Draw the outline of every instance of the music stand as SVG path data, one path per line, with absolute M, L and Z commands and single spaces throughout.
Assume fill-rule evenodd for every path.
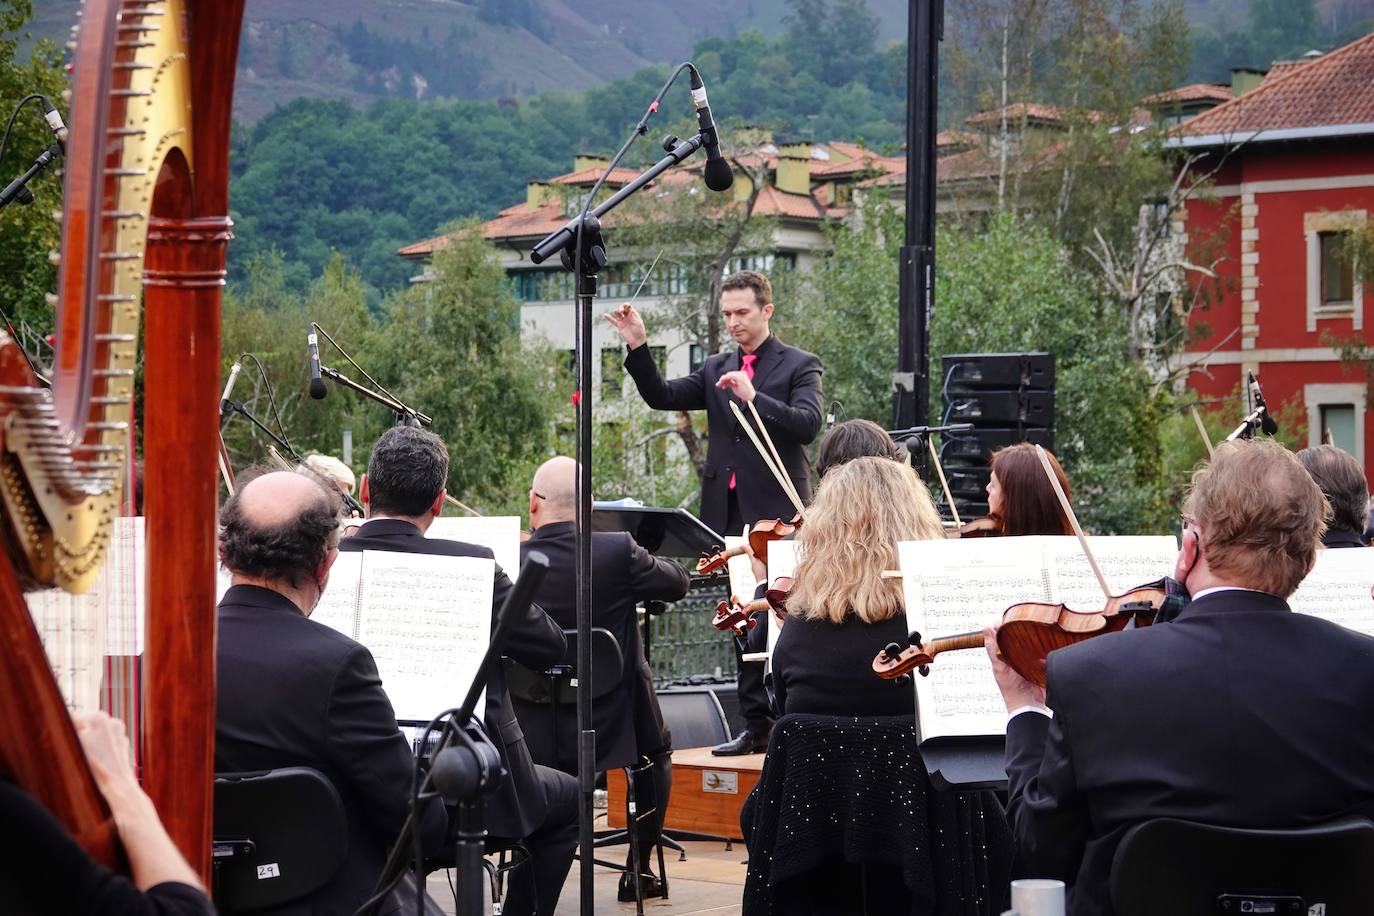
M 723 546 L 725 539 L 683 508 L 673 509 L 643 506 L 632 500 L 594 501 L 592 516 L 592 531 L 628 532 L 648 553 L 661 556 L 696 559 Z
M 920 743 L 920 751 L 932 785 L 939 791 L 964 791 L 983 790 L 1006 791 L 1008 782 L 1005 764 L 1005 735 L 986 735 L 982 736 L 947 736 L 928 739 Z

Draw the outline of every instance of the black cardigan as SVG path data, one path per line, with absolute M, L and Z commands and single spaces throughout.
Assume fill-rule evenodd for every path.
M 788 615 L 772 654 L 772 682 L 778 715 L 797 713 L 816 715 L 879 716 L 915 715 L 915 690 L 909 681 L 902 683 L 878 678 L 871 669 L 875 654 L 891 641 L 906 645 L 908 632 L 904 614 L 869 625 L 851 614 L 840 624 Z

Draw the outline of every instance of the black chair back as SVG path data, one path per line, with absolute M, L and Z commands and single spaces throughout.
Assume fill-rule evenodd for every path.
M 1353 816 L 1309 827 L 1287 830 L 1258 830 L 1212 826 L 1176 819 L 1155 819 L 1135 826 L 1125 834 L 1113 861 L 1109 891 L 1118 916 L 1155 916 L 1164 912 L 1176 916 L 1211 916 L 1218 913 L 1271 913 L 1277 916 L 1303 916 L 1320 903 L 1326 908 L 1313 911 L 1333 914 L 1374 912 L 1374 821 Z
M 673 688 L 658 691 L 657 696 L 665 724 L 671 733 L 673 749 L 712 747 L 732 739 L 729 724 L 723 709 L 714 692 L 706 688 Z
M 535 671 L 509 659 L 505 660 L 507 688 L 512 697 L 536 704 L 574 705 L 579 681 L 576 672 L 578 638 L 576 629 L 564 629 L 567 647 L 561 663 L 550 670 Z M 624 660 L 621 648 L 614 634 L 606 628 L 592 628 L 592 696 L 595 701 L 619 689 L 623 680 Z
M 217 774 L 214 785 L 214 843 L 215 901 L 221 915 L 289 913 L 333 878 L 347 855 L 348 831 L 341 798 L 329 779 L 315 769 L 294 767 L 258 772 Z

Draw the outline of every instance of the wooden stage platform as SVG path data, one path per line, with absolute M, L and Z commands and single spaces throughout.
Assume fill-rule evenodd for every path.
M 708 748 L 692 748 L 673 751 L 673 780 L 671 797 L 664 825 L 666 829 L 740 839 L 739 813 L 745 799 L 759 779 L 765 755 L 757 754 L 728 757 L 713 756 Z M 625 777 L 622 769 L 607 772 L 608 805 L 607 818 L 610 827 L 625 827 Z

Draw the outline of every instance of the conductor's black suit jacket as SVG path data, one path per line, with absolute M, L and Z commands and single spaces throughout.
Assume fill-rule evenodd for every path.
M 370 896 L 389 847 L 396 839 L 408 813 L 414 757 L 400 730 L 369 650 L 346 636 L 305 616 L 288 598 L 267 589 L 242 585 L 230 587 L 219 604 L 217 648 L 217 716 L 215 760 L 216 772 L 247 772 L 294 766 L 312 767 L 328 777 L 340 794 L 348 827 L 347 857 L 335 878 L 308 901 L 313 916 L 348 915 Z M 447 817 L 441 805 L 428 807 L 422 822 L 422 842 L 433 851 L 443 843 Z
M 625 365 L 647 405 L 656 410 L 707 410 L 709 446 L 701 489 L 701 520 L 719 534 L 738 534 L 724 531 L 728 508 L 728 484 L 732 473 L 737 474 L 737 494 L 742 518 L 748 523 L 767 518 L 790 519 L 796 511 L 728 406 L 733 399 L 753 427 L 750 410 L 726 390 L 716 388 L 716 383 L 725 373 L 742 369 L 742 352 L 737 349 L 708 357 L 695 373 L 665 382 L 646 344 L 628 352 Z M 772 334 L 756 349 L 753 383 L 756 390 L 755 405 L 780 456 L 787 473 L 804 502 L 809 501 L 810 483 L 804 448 L 815 439 L 822 425 L 822 363 L 814 354 L 783 344 Z
M 509 774 L 487 806 L 486 828 L 493 837 L 524 838 L 544 821 L 547 811 L 542 784 L 536 773 L 525 738 L 510 701 L 502 666 L 494 665 L 486 686 L 485 730 L 501 754 Z M 376 519 L 365 522 L 354 535 L 339 542 L 341 551 L 377 550 L 421 554 L 493 558 L 490 548 L 452 540 L 425 537 L 413 523 L 394 519 Z M 530 667 L 543 668 L 560 661 L 567 645 L 561 630 L 536 603 L 510 632 L 502 653 Z M 495 574 L 492 611 L 494 629 L 498 612 L 513 584 L 498 565 Z M 436 708 L 459 703 L 468 685 L 454 685 L 453 697 L 436 697 Z
M 653 686 L 652 674 L 644 655 L 635 610 L 640 600 L 678 600 L 689 590 L 689 575 L 677 562 L 653 557 L 624 532 L 601 532 L 592 534 L 593 590 L 592 626 L 608 629 L 619 643 L 623 656 L 621 690 L 596 700 L 593 709 L 598 771 L 631 764 L 640 756 L 667 747 L 667 736 Z M 543 551 L 550 560 L 549 569 L 535 599 L 562 628 L 576 628 L 575 528 L 572 522 L 541 525 L 521 547 L 522 559 L 531 550 Z M 575 707 L 563 708 L 555 727 L 551 706 L 516 701 L 516 710 L 529 734 L 536 761 L 576 774 L 577 755 Z M 557 728 L 557 747 L 555 751 L 552 726 Z
M 1047 702 L 1055 717 L 1028 712 L 1012 717 L 1007 731 L 1008 813 L 1029 873 L 1074 883 L 1069 912 L 1075 916 L 1112 913 L 1107 886 L 1113 856 L 1126 829 L 1145 820 L 1166 817 L 1248 828 L 1288 828 L 1313 824 L 1354 811 L 1369 814 L 1374 790 L 1374 639 L 1290 609 L 1282 599 L 1258 591 L 1228 590 L 1205 595 L 1188 604 L 1173 622 L 1098 637 L 1049 654 Z

